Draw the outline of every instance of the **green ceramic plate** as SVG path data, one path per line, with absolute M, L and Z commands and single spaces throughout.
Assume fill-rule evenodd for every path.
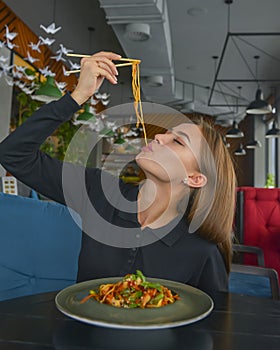
M 119 308 L 100 303 L 92 298 L 83 304 L 79 303 L 88 293 L 90 289 L 97 289 L 100 284 L 115 283 L 121 280 L 118 277 L 93 280 L 80 283 L 67 287 L 58 293 L 55 300 L 57 308 L 66 315 L 76 320 L 94 325 L 113 328 L 132 329 L 156 329 L 176 327 L 193 323 L 206 317 L 212 310 L 214 305 L 212 299 L 205 293 L 200 290 L 184 284 L 173 281 L 150 278 L 148 280 L 152 282 L 160 283 L 179 295 L 181 298 L 174 303 L 160 308 L 144 309 L 133 309 Z

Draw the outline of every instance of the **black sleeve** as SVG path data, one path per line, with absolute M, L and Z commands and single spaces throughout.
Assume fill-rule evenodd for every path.
M 72 98 L 68 93 L 59 100 L 45 105 L 36 111 L 32 116 L 5 139 L 0 145 L 0 162 L 4 168 L 22 182 L 44 195 L 58 202 L 65 204 L 63 192 L 63 187 L 69 186 L 69 192 L 73 191 L 73 196 L 75 199 L 71 206 L 76 210 L 82 206 L 82 194 L 75 193 L 75 183 L 85 179 L 86 168 L 68 163 L 63 163 L 38 150 L 45 139 L 49 136 L 64 122 L 70 120 L 72 116 L 80 107 Z M 62 186 L 62 170 L 64 166 L 67 170 L 68 178 Z
M 214 251 L 212 250 L 211 254 L 206 258 L 204 266 L 202 272 L 200 276 L 198 285 L 202 290 L 217 291 L 228 291 L 228 276 L 222 256 L 217 247 Z

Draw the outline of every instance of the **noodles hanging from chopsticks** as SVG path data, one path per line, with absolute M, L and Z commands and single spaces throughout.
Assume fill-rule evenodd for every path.
M 143 112 L 141 100 L 140 74 L 140 72 L 139 65 L 141 61 L 140 60 L 125 58 L 121 58 L 120 61 L 126 61 L 126 63 L 116 64 L 116 67 L 120 67 L 132 65 L 132 90 L 134 98 L 134 108 L 137 120 L 136 125 L 138 129 L 141 123 L 141 125 L 143 130 L 143 134 L 146 146 L 148 144 Z M 90 55 L 77 54 L 71 53 L 72 54 L 67 54 L 67 56 L 78 57 L 90 57 Z M 73 71 L 68 71 L 68 73 L 77 73 L 81 70 L 71 70 Z
M 143 135 L 145 140 L 146 146 L 147 144 L 147 138 L 144 119 L 142 106 L 141 99 L 140 77 L 139 63 L 135 62 L 137 63 L 132 63 L 132 90 L 134 98 L 134 108 L 137 120 L 136 127 L 138 128 L 140 123 L 143 129 Z

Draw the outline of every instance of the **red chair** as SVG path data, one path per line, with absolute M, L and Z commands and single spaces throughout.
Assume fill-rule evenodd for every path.
M 238 234 L 237 234 L 239 242 L 248 246 L 255 246 L 261 248 L 264 254 L 265 267 L 275 269 L 280 276 L 280 188 L 266 189 L 268 188 L 239 187 L 237 195 L 238 200 L 237 207 L 238 219 L 236 225 L 238 229 Z M 251 254 L 246 254 L 244 257 L 244 264 L 249 265 L 258 265 L 257 262 L 256 257 Z

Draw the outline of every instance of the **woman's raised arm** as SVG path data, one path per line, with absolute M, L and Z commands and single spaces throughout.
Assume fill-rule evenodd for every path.
M 40 146 L 45 140 L 49 136 L 64 122 L 70 120 L 74 113 L 81 108 L 81 104 L 85 102 L 100 86 L 104 78 L 115 84 L 117 71 L 112 60 L 117 60 L 121 56 L 111 53 L 101 52 L 82 60 L 80 78 L 76 88 L 71 95 L 68 93 L 59 100 L 45 105 L 35 112 L 31 117 L 4 140 L 0 145 L 0 163 L 14 176 L 27 185 L 49 198 L 61 203 L 65 203 L 63 190 L 68 190 L 73 193 L 73 202 L 71 206 L 75 210 L 80 211 L 83 199 L 81 193 L 75 193 L 75 183 L 81 181 L 85 181 L 85 168 L 71 164 L 64 164 L 67 169 L 67 183 L 62 183 L 62 175 L 63 163 L 56 159 L 52 158 L 39 150 Z

